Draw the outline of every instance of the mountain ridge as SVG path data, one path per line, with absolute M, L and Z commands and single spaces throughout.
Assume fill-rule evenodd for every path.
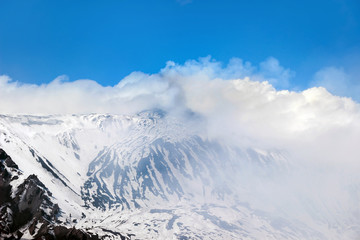
M 92 234 L 115 239 L 125 235 L 143 239 L 153 238 L 162 239 L 215 239 L 219 238 L 232 239 L 260 239 L 277 237 L 275 239 L 326 239 L 333 235 L 335 230 L 323 228 L 327 223 L 295 219 L 272 209 L 282 206 L 273 206 L 271 202 L 261 198 L 254 189 L 273 185 L 273 178 L 292 168 L 288 155 L 279 150 L 271 150 L 230 146 L 215 139 L 208 139 L 202 131 L 163 111 L 145 111 L 132 116 L 101 114 L 43 116 L 0 116 L 0 147 L 10 154 L 25 176 L 35 174 L 53 194 L 53 200 L 64 213 L 59 219 L 63 222 L 65 227 L 84 229 Z M 69 215 L 77 223 L 68 223 Z

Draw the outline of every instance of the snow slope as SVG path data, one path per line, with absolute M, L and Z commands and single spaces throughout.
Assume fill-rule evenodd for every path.
M 283 152 L 276 150 L 264 150 L 227 146 L 215 140 L 209 140 L 204 133 L 200 132 L 181 121 L 161 111 L 146 111 L 133 116 L 99 114 L 79 115 L 32 116 L 20 115 L 0 115 L 0 147 L 9 154 L 26 176 L 34 173 L 53 194 L 56 202 L 62 211 L 64 220 L 70 218 L 78 220 L 68 224 L 100 234 L 111 234 L 116 238 L 116 232 L 142 239 L 336 239 L 347 237 L 344 233 L 355 234 L 344 229 L 347 224 L 341 223 L 337 226 L 332 226 L 330 221 L 313 219 L 306 214 L 298 218 L 287 215 L 285 210 L 281 213 L 281 204 L 273 204 L 270 199 L 259 199 L 259 195 L 254 193 L 253 188 L 264 186 L 271 176 L 288 171 L 292 165 Z M 259 176 L 257 185 L 247 179 L 248 172 L 256 172 Z M 355 233 L 360 225 L 354 224 Z

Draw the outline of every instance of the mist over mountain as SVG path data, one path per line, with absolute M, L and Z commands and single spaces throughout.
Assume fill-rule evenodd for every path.
M 134 72 L 114 86 L 102 86 L 91 80 L 67 81 L 62 77 L 43 85 L 19 84 L 5 75 L 0 78 L 0 147 L 17 166 L 5 164 L 5 156 L 2 160 L 4 175 L 12 175 L 0 184 L 8 193 L 7 199 L 1 201 L 1 217 L 16 215 L 16 211 L 29 211 L 34 217 L 36 211 L 45 212 L 44 219 L 31 217 L 25 222 L 8 221 L 8 228 L 1 237 L 22 235 L 26 240 L 42 236 L 46 228 L 54 232 L 56 227 L 76 228 L 84 234 L 113 239 L 354 239 L 360 236 L 360 181 L 359 177 L 360 105 L 351 99 L 332 95 L 324 87 L 312 88 L 302 91 L 277 90 L 272 84 L 286 84 L 292 72 L 282 67 L 275 59 L 270 59 L 257 68 L 236 58 L 224 67 L 208 58 L 197 61 L 188 61 L 183 66 L 170 62 L 157 75 Z M 34 198 L 37 208 L 20 204 L 23 208 L 16 210 L 17 196 L 31 196 L 20 186 L 33 174 L 38 179 L 40 188 L 49 195 L 46 199 Z M 55 215 L 48 211 L 56 205 L 59 209 Z
M 0 240 L 117 240 L 164 239 L 193 240 L 290 240 L 351 240 L 360 239 L 360 0 L 248 1 L 224 0 L 92 1 L 40 1 L 0 1 Z

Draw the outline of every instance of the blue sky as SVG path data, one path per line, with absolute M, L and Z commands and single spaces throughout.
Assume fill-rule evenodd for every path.
M 27 0 L 19 1 L 1 0 L 0 5 L 0 74 L 6 74 L 16 81 L 27 83 L 48 83 L 58 76 L 65 74 L 70 80 L 83 79 L 92 79 L 103 85 L 114 85 L 133 71 L 155 73 L 165 66 L 166 61 L 171 60 L 181 64 L 188 60 L 210 55 L 215 59 L 225 64 L 233 57 L 237 57 L 256 65 L 271 56 L 277 59 L 284 68 L 288 68 L 296 73 L 291 80 L 291 86 L 303 88 L 307 87 L 319 70 L 328 67 L 339 69 L 351 77 L 350 83 L 358 83 L 358 67 L 360 59 L 360 3 L 356 0 L 332 0 L 272 1 L 260 0 L 246 1 L 184 0 L 180 1 L 170 0 L 141 1 L 137 0 L 99 1 L 92 0 L 82 1 L 55 1 Z

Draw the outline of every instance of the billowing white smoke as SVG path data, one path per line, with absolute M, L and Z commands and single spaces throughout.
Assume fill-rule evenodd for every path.
M 132 73 L 115 86 L 105 87 L 91 80 L 66 81 L 66 77 L 60 77 L 48 84 L 32 85 L 13 82 L 6 76 L 0 76 L 0 113 L 48 114 L 99 113 L 132 114 L 146 109 L 161 108 L 173 114 L 181 115 L 186 112 L 192 112 L 203 117 L 208 136 L 235 145 L 265 148 L 275 148 L 289 151 L 295 165 L 299 165 L 303 169 L 284 180 L 268 197 L 278 195 L 275 201 L 286 201 L 284 194 L 295 196 L 294 191 L 305 193 L 309 196 L 333 199 L 343 205 L 344 212 L 360 212 L 359 207 L 351 201 L 341 199 L 349 194 L 349 189 L 358 188 L 354 193 L 354 199 L 360 198 L 359 172 L 360 168 L 360 105 L 351 99 L 332 95 L 325 88 L 317 87 L 298 92 L 286 90 L 276 90 L 273 86 L 283 89 L 289 86 L 289 80 L 295 73 L 282 67 L 276 59 L 270 58 L 256 67 L 239 59 L 232 59 L 226 67 L 222 67 L 220 63 L 204 57 L 198 61 L 188 61 L 183 66 L 170 62 L 159 73 L 150 75 L 139 72 Z M 317 77 L 317 85 L 321 76 L 321 71 Z
M 322 87 L 315 87 L 299 92 L 284 90 L 276 90 L 273 85 L 280 89 L 289 86 L 289 81 L 294 73 L 288 69 L 283 68 L 276 59 L 270 58 L 256 67 L 237 58 L 232 59 L 226 67 L 208 57 L 197 61 L 191 60 L 182 65 L 169 62 L 159 73 L 150 75 L 139 72 L 132 73 L 114 86 L 104 87 L 91 80 L 66 81 L 66 77 L 61 76 L 48 84 L 36 85 L 13 82 L 8 76 L 0 76 L 0 113 L 29 114 L 56 114 L 99 113 L 132 114 L 146 109 L 159 108 L 175 113 L 181 113 L 187 110 L 203 116 L 207 121 L 207 129 L 210 137 L 220 137 L 231 142 L 254 146 L 283 148 L 284 147 L 299 147 L 320 149 L 318 159 L 324 159 L 328 162 L 336 161 L 347 162 L 358 162 L 359 153 L 356 145 L 360 140 L 360 105 L 349 98 L 334 96 Z
M 212 61 L 209 57 L 194 61 L 188 61 L 182 66 L 170 62 L 157 74 L 150 75 L 139 72 L 135 72 L 120 81 L 118 85 L 110 87 L 104 87 L 91 80 L 67 81 L 67 76 L 60 76 L 48 84 L 36 85 L 14 82 L 7 75 L 0 76 L 0 112 L 7 113 L 54 114 L 99 112 L 116 113 L 133 113 L 143 109 L 148 109 L 155 106 L 171 109 L 178 104 L 187 104 L 187 99 L 183 99 L 187 94 L 189 83 L 198 86 L 204 84 L 211 84 L 211 80 L 218 80 L 241 79 L 249 76 L 254 81 L 267 81 L 280 87 L 287 86 L 289 78 L 293 75 L 291 71 L 280 66 L 276 59 L 271 58 L 260 64 L 259 70 L 248 63 L 234 57 L 224 69 L 219 62 Z

